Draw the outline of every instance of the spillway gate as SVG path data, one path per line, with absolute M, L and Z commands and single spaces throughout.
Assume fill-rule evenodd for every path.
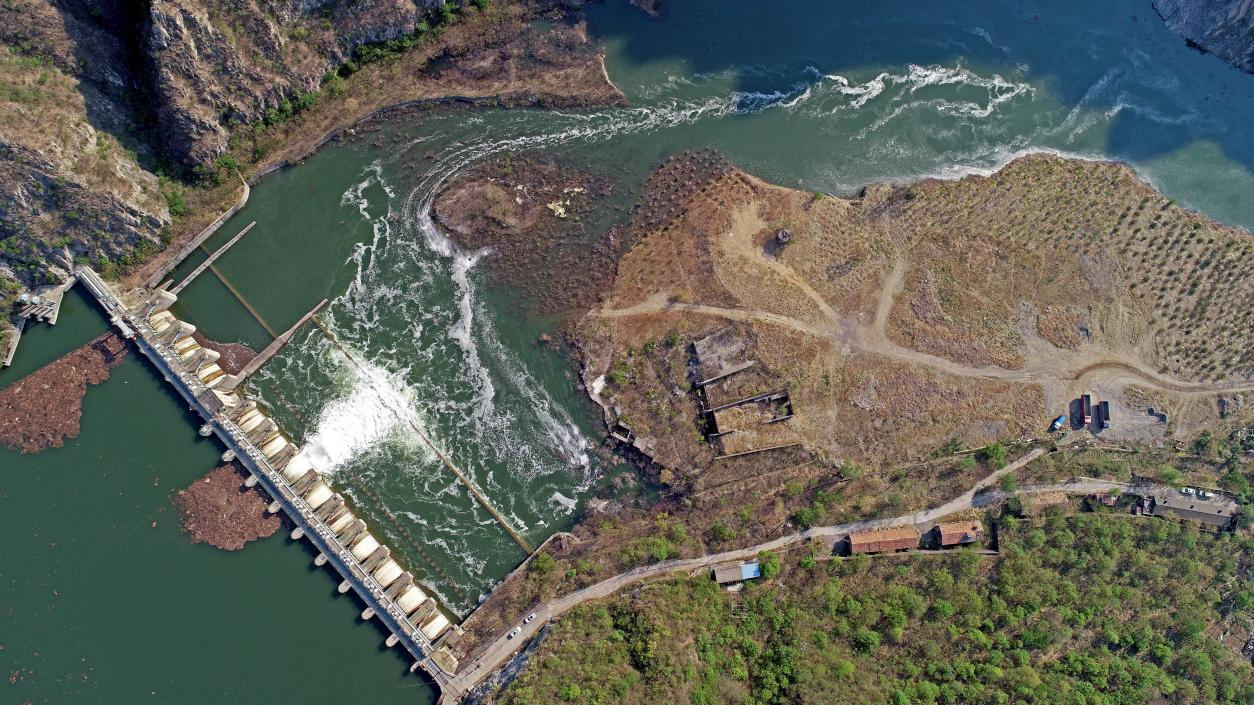
M 422 668 L 443 691 L 453 677 L 431 658 L 436 648 L 419 627 L 411 623 L 404 612 L 375 577 L 365 569 L 353 553 L 338 540 L 333 532 L 301 495 L 297 493 L 248 436 L 223 410 L 223 403 L 211 388 L 177 364 L 179 357 L 162 342 L 145 315 L 133 314 L 122 301 L 92 269 L 80 266 L 74 274 L 105 310 L 111 323 L 148 358 L 164 378 L 205 421 L 207 426 L 225 445 L 290 518 L 297 528 L 317 549 L 321 558 L 336 569 L 345 582 L 390 631 L 389 643 L 394 641 L 404 647 L 414 659 L 412 670 Z

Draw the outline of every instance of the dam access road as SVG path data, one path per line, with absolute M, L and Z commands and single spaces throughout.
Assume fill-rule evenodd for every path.
M 1023 486 L 1012 492 L 991 489 L 1004 477 L 1020 469 L 1046 453 L 1045 449 L 1038 447 L 981 480 L 962 494 L 941 505 L 889 518 L 863 520 L 835 525 L 815 527 L 783 536 L 754 546 L 688 559 L 672 560 L 632 569 L 585 588 L 565 595 L 538 606 L 531 610 L 537 617 L 527 623 L 518 622 L 519 633 L 511 636 L 512 630 L 500 636 L 480 652 L 478 656 L 443 686 L 442 705 L 457 703 L 483 683 L 524 647 L 543 625 L 588 601 L 605 598 L 626 587 L 651 579 L 684 572 L 693 573 L 720 563 L 750 559 L 762 552 L 792 548 L 811 539 L 821 539 L 830 550 L 851 533 L 885 528 L 911 526 L 917 529 L 928 529 L 941 518 L 961 511 L 989 506 L 1014 496 L 1060 492 L 1068 494 L 1095 494 L 1118 490 L 1152 491 L 1168 489 L 1164 487 L 1078 477 L 1072 482 Z
M 216 435 L 249 471 L 253 482 L 260 483 L 296 526 L 293 538 L 308 537 L 320 553 L 318 564 L 330 563 L 344 579 L 340 592 L 350 586 L 368 607 L 362 617 L 377 615 L 391 634 L 387 646 L 401 645 L 415 658 L 410 672 L 422 668 L 441 690 L 441 705 L 460 703 L 522 649 L 544 624 L 591 600 L 602 599 L 621 589 L 647 580 L 684 572 L 695 572 L 720 563 L 751 558 L 762 552 L 788 549 L 813 539 L 821 540 L 830 551 L 852 532 L 906 526 L 927 528 L 941 518 L 962 511 L 991 505 L 1016 495 L 1056 492 L 1085 494 L 1134 489 L 1130 483 L 1091 479 L 1045 485 L 1026 485 L 1011 493 L 992 489 L 998 481 L 1045 454 L 1040 446 L 986 477 L 955 498 L 934 507 L 888 518 L 872 519 L 811 528 L 748 547 L 689 559 L 673 560 L 635 568 L 533 608 L 535 619 L 499 636 L 463 667 L 447 669 L 432 657 L 439 646 L 396 604 L 396 600 L 339 538 L 239 426 L 208 400 L 211 390 L 202 381 L 180 369 L 144 316 L 131 311 L 94 271 L 82 266 L 74 274 L 104 309 L 112 325 L 133 342 L 183 398 L 206 422 L 206 429 Z

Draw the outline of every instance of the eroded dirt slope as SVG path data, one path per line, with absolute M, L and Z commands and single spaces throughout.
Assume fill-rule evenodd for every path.
M 643 231 L 623 257 L 606 305 L 589 315 L 581 330 L 588 384 L 636 433 L 656 445 L 662 465 L 698 473 L 708 457 L 694 428 L 693 403 L 680 393 L 690 380 L 684 364 L 657 356 L 659 341 L 682 345 L 734 324 L 752 344 L 743 355 L 756 361 L 757 392 L 787 388 L 795 402 L 791 424 L 808 448 L 825 457 L 875 463 L 919 457 L 952 437 L 975 446 L 1003 437 L 1036 436 L 1071 398 L 1089 389 L 1118 402 L 1131 385 L 1157 390 L 1174 399 L 1205 399 L 1253 388 L 1254 281 L 1242 272 L 1254 246 L 1249 235 L 1185 211 L 1140 182 L 1127 166 L 1037 155 L 1016 160 L 991 177 L 868 189 L 856 199 L 823 197 L 770 185 L 740 171 L 721 171 L 667 213 L 665 221 L 633 224 Z M 1110 435 L 1149 436 L 1149 415 L 1120 409 Z

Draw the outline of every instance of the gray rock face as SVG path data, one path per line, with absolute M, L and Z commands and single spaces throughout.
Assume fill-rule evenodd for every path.
M 1212 53 L 1244 71 L 1254 72 L 1254 0 L 1154 0 L 1154 8 L 1171 29 L 1205 51 Z
M 326 73 L 349 60 L 357 46 L 399 38 L 412 33 L 424 16 L 439 0 L 335 0 L 319 3 L 306 0 L 243 0 L 152 0 L 146 48 L 154 76 L 155 107 L 164 153 L 185 167 L 209 163 L 226 149 L 229 122 L 255 122 L 298 94 L 318 89 Z
M 127 255 L 143 242 L 157 243 L 161 228 L 169 222 L 169 213 L 117 191 L 91 187 L 79 181 L 60 164 L 55 163 L 36 150 L 0 139 L 0 239 L 6 246 L 4 259 L 13 265 L 41 262 L 55 265 L 66 271 L 72 267 L 74 252 L 89 253 L 94 257 L 115 260 Z M 22 272 L 21 278 L 31 284 L 34 272 Z
M 318 89 L 326 73 L 349 60 L 358 46 L 409 35 L 439 0 L 151 0 L 150 4 L 118 0 L 31 0 L 0 3 L 0 61 L 6 62 L 3 82 L 20 87 L 21 103 L 9 106 L 8 128 L 0 138 L 0 277 L 37 283 L 50 271 L 67 270 L 76 256 L 100 264 L 126 262 L 129 255 L 156 248 L 171 216 L 155 171 L 160 166 L 188 169 L 211 163 L 227 149 L 230 124 L 254 122 L 301 93 Z M 40 58 L 22 65 L 22 56 Z

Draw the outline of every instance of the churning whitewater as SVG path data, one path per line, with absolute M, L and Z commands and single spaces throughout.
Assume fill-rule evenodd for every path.
M 988 173 L 1018 155 L 1038 151 L 1109 159 L 1098 138 L 1123 111 L 1163 124 L 1192 125 L 1196 114 L 1167 98 L 1150 108 L 1136 98 L 1149 90 L 1133 56 L 1098 77 L 1076 103 L 1059 102 L 1026 65 L 990 69 L 966 63 L 908 64 L 894 69 L 829 71 L 809 63 L 796 68 L 735 67 L 704 74 L 674 75 L 634 91 L 633 106 L 586 113 L 551 111 L 431 112 L 410 126 L 397 126 L 395 146 L 367 166 L 339 198 L 346 217 L 369 226 L 370 237 L 358 244 L 346 264 L 354 272 L 347 290 L 320 317 L 349 353 L 331 351 L 320 333 L 308 334 L 261 375 L 260 394 L 304 431 L 302 461 L 328 471 L 419 577 L 464 614 L 496 579 L 521 559 L 518 549 L 418 437 L 420 432 L 462 469 L 516 527 L 536 543 L 573 518 L 600 471 L 592 449 L 600 433 L 580 406 L 569 401 L 571 383 L 544 372 L 544 353 L 520 336 L 516 310 L 488 287 L 482 270 L 491 260 L 491 251 L 462 251 L 431 222 L 430 205 L 441 187 L 462 170 L 497 153 L 550 150 L 607 170 L 599 151 L 612 148 L 626 154 L 698 128 L 715 147 L 745 119 L 762 120 L 780 130 L 808 129 L 840 156 L 797 162 L 824 191 L 848 193 L 867 182 Z M 775 174 L 748 158 L 746 165 L 771 178 Z M 974 35 L 996 48 L 993 36 L 982 30 Z M 268 381 L 286 380 L 284 397 Z M 1153 166 L 1137 165 L 1153 181 Z M 310 418 L 299 409 L 320 410 Z

